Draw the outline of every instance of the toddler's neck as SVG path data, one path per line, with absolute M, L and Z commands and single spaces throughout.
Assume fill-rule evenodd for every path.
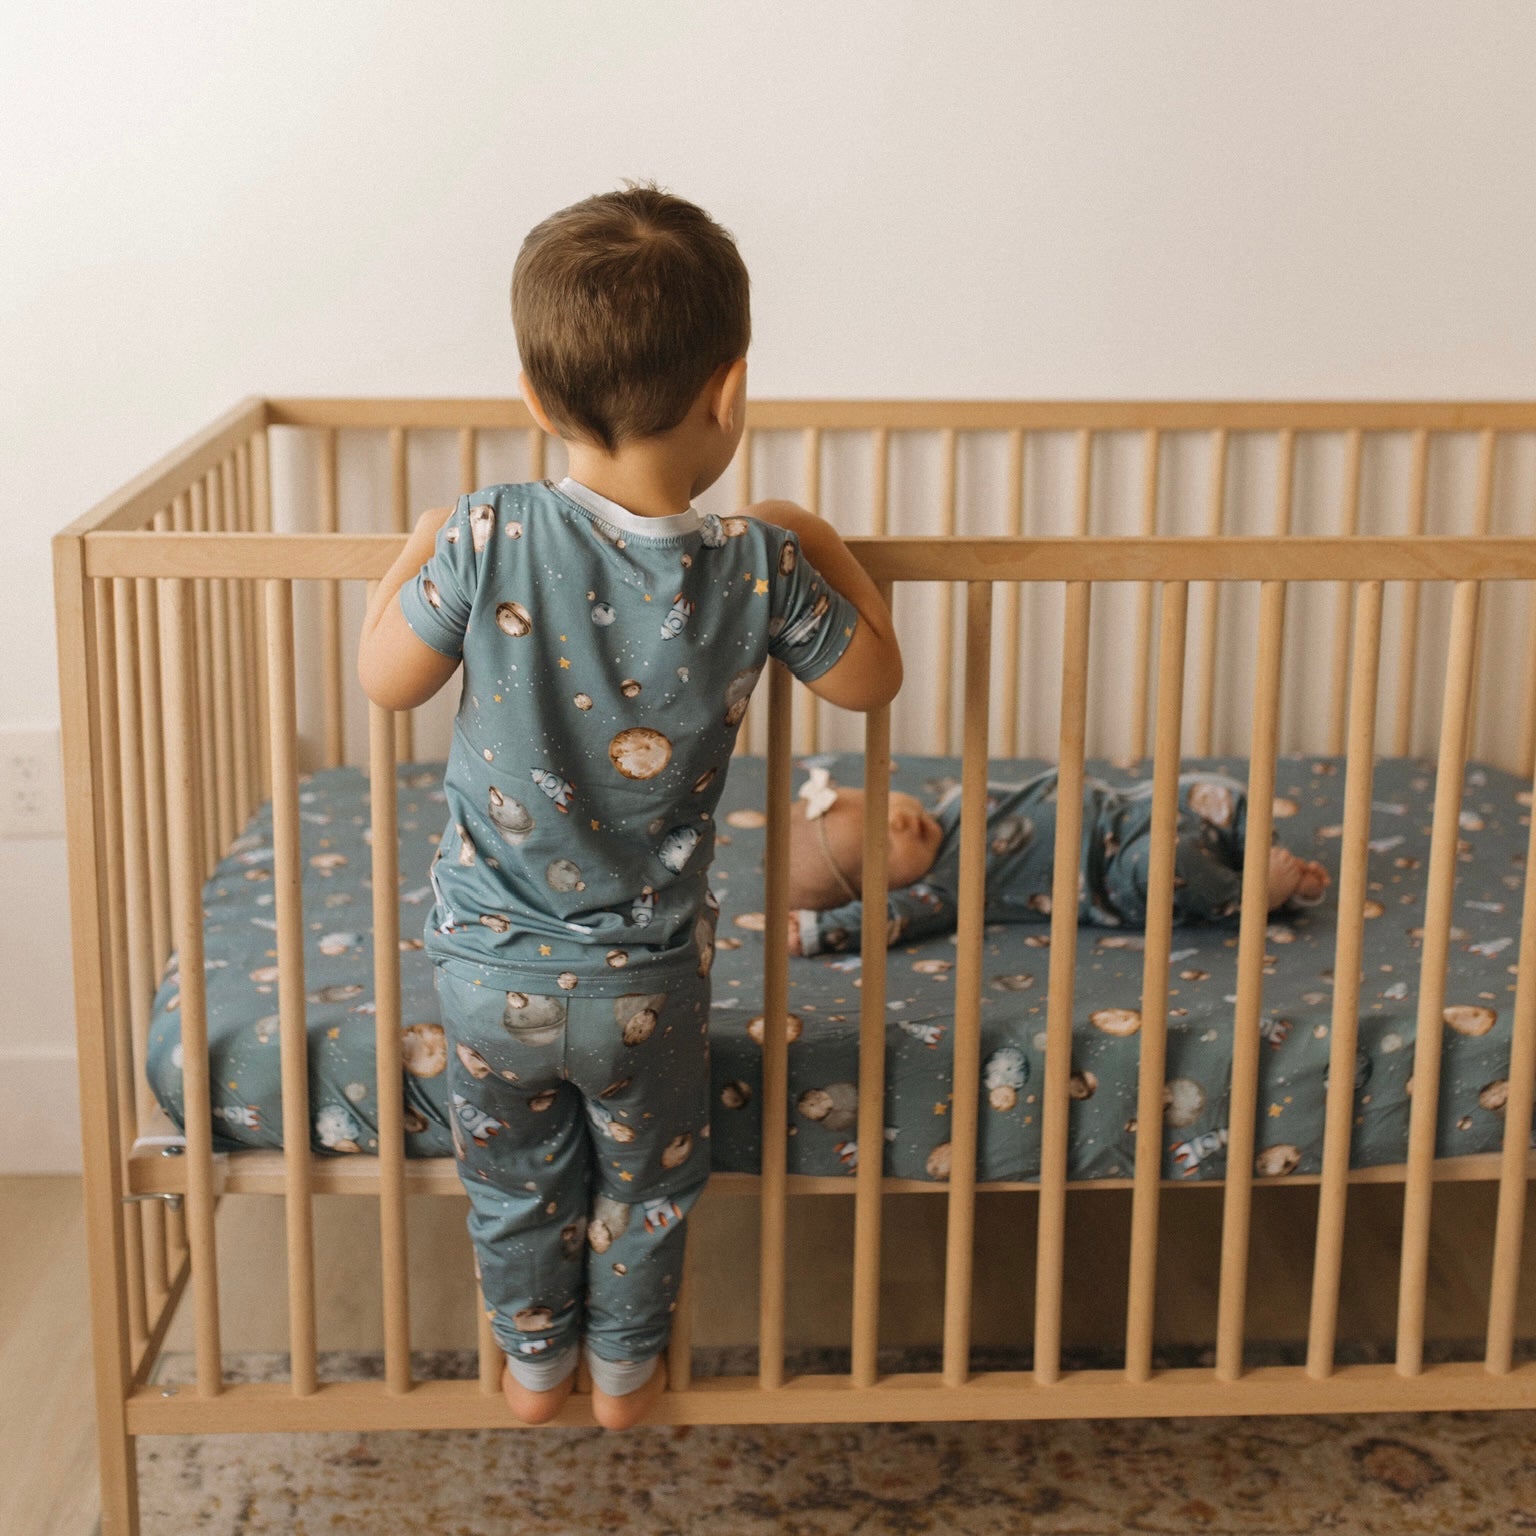
M 572 479 L 636 515 L 656 518 L 676 515 L 689 509 L 699 471 L 688 459 L 662 449 L 655 439 L 623 444 L 613 455 L 580 443 L 568 443 L 568 473 Z

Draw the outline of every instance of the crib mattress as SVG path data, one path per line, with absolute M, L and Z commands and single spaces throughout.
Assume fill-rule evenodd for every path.
M 366 777 L 352 768 L 320 772 L 301 783 L 312 1148 L 321 1155 L 368 1153 L 378 1145 Z M 1511 774 L 1473 763 L 1465 775 L 1436 1155 L 1495 1152 L 1501 1145 L 1530 789 Z M 1418 760 L 1380 761 L 1375 778 L 1352 1157 L 1354 1166 L 1400 1163 L 1406 1155 L 1425 880 L 1434 792 L 1434 767 Z M 270 806 L 259 810 L 205 888 L 208 1025 L 216 1151 L 282 1146 Z M 763 937 L 764 761 L 735 759 L 722 802 L 712 885 L 721 903 L 712 1003 L 713 1165 L 719 1171 L 757 1172 L 760 1151 Z M 1256 1172 L 1267 1177 L 1320 1171 L 1331 1014 L 1336 882 L 1322 906 L 1271 921 L 1266 942 Z M 1142 934 L 1084 926 L 1077 935 L 1068 1178 L 1127 1178 L 1134 1167 Z M 988 925 L 984 937 L 978 1178 L 1032 1182 L 1038 1179 L 1050 930 L 1044 925 Z M 1171 951 L 1164 1176 L 1215 1180 L 1224 1176 L 1238 948 L 1236 925 L 1174 928 Z M 887 1174 L 919 1180 L 945 1179 L 949 1168 L 955 943 L 952 935 L 888 952 L 886 1123 L 879 1135 Z M 795 1173 L 850 1176 L 872 1139 L 855 1125 L 861 957 L 832 955 L 790 961 L 789 1167 Z M 403 1023 L 414 1031 L 404 1081 L 407 1156 L 451 1156 L 432 972 L 419 939 L 432 900 L 426 871 L 442 827 L 441 763 L 399 769 Z M 1336 878 L 1345 773 L 1339 758 L 1282 757 L 1277 768 L 1276 830 L 1295 851 L 1321 858 Z M 155 1096 L 179 1127 L 183 1121 L 178 979 L 174 959 L 156 995 L 146 1067 Z M 892 784 L 932 804 L 958 780 L 958 758 L 904 757 L 893 765 Z M 844 785 L 862 782 L 860 756 L 818 756 Z M 990 779 L 1007 783 L 1046 766 L 1035 759 L 993 762 Z M 1093 761 L 1088 769 L 1112 783 L 1135 782 L 1138 770 Z M 1188 762 L 1246 778 L 1245 762 L 1224 757 Z

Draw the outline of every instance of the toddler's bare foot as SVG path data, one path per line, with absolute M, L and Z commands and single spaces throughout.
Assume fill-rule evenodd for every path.
M 557 1416 L 571 1392 L 575 1377 L 575 1370 L 555 1387 L 544 1391 L 535 1391 L 523 1386 L 510 1371 L 510 1367 L 504 1364 L 501 1382 L 504 1396 L 513 1414 L 524 1423 L 531 1425 L 543 1424 Z
M 1332 881 L 1322 863 L 1312 860 L 1302 860 L 1284 845 L 1276 844 L 1271 847 L 1268 886 L 1268 906 L 1272 910 L 1293 899 L 1306 905 L 1317 902 Z
M 620 1396 L 611 1396 L 601 1391 L 594 1385 L 591 1394 L 593 1414 L 599 1424 L 607 1429 L 616 1431 L 628 1429 L 644 1419 L 664 1391 L 666 1384 L 666 1372 L 664 1359 L 658 1356 L 653 1374 L 641 1387 Z

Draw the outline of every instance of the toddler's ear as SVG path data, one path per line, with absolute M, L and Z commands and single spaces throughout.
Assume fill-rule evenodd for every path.
M 520 371 L 518 377 L 519 391 L 530 412 L 539 426 L 547 435 L 556 437 L 560 435 L 552 423 L 536 394 L 525 372 Z
M 733 433 L 745 405 L 746 359 L 740 358 L 717 370 L 711 381 L 710 414 L 722 430 Z

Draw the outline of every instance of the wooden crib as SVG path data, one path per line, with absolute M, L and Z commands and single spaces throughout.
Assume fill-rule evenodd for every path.
M 1536 403 L 1255 403 L 755 402 L 730 494 L 786 494 L 830 515 L 896 608 L 915 707 L 837 719 L 775 664 L 741 740 L 767 752 L 769 796 L 763 1105 L 783 1105 L 786 1089 L 786 858 L 792 751 L 862 740 L 868 773 L 865 910 L 884 914 L 884 812 L 896 715 L 902 749 L 962 749 L 962 891 L 956 958 L 952 1174 L 944 1185 L 885 1179 L 877 1156 L 840 1181 L 787 1175 L 785 1115 L 764 1114 L 762 1175 L 718 1177 L 706 1199 L 741 1194 L 760 1203 L 758 1370 L 749 1376 L 694 1377 L 686 1286 L 658 1421 L 672 1424 L 1281 1413 L 1536 1406 L 1536 1363 L 1516 1361 L 1515 1340 L 1536 1052 L 1536 904 L 1524 895 L 1503 1153 L 1436 1160 L 1434 1118 L 1464 763 L 1474 754 L 1529 777 L 1536 755 L 1536 535 L 1498 535 L 1496 520 L 1527 529 Z M 482 1317 L 479 1380 L 413 1380 L 406 1300 L 406 1193 L 462 1194 L 451 1162 L 403 1158 L 400 1094 L 381 1091 L 380 1155 L 316 1159 L 304 1138 L 280 1152 L 212 1154 L 204 1002 L 201 885 L 259 801 L 273 800 L 284 1123 L 307 1124 L 297 775 L 304 764 L 340 764 L 363 719 L 371 778 L 378 1082 L 401 1078 L 394 765 L 417 752 L 417 724 L 359 702 L 348 631 L 364 585 L 385 572 L 413 512 L 486 480 L 543 476 L 547 446 L 520 405 L 505 400 L 248 400 L 56 538 L 55 557 L 81 1092 L 104 1534 L 136 1532 L 135 1438 L 174 1433 L 511 1426 L 498 1386 L 501 1356 Z M 1305 1364 L 1244 1363 L 1265 923 L 1264 859 L 1247 860 L 1239 941 L 1232 1098 L 1213 1365 L 1155 1369 L 1156 1270 L 1177 772 L 1181 752 L 1208 754 L 1223 741 L 1250 758 L 1248 847 L 1268 845 L 1277 754 L 1308 745 L 1346 758 L 1330 1068 Z M 1123 1370 L 1069 1369 L 1063 1358 L 1068 1117 L 1080 784 L 1090 749 L 1139 758 L 1152 748 L 1154 822 Z M 1050 958 L 1041 1178 L 1008 1198 L 1035 1201 L 1033 1356 L 1030 1370 L 971 1370 L 984 824 L 988 751 L 1056 757 L 1062 773 Z M 1379 751 L 1438 759 L 1406 1164 L 1352 1171 L 1350 1133 L 1373 757 Z M 243 1384 L 224 1380 L 213 1231 L 219 1200 L 248 1191 L 285 1198 L 291 1380 Z M 325 1191 L 378 1201 L 384 1305 L 382 1381 L 320 1381 L 316 1362 L 313 1196 Z M 851 1197 L 855 1216 L 850 1371 L 812 1376 L 785 1368 L 786 1203 L 790 1194 Z M 941 1370 L 880 1373 L 882 1198 L 899 1184 L 948 1202 Z M 1498 1181 L 1483 1359 L 1426 1362 L 1424 1308 L 1432 1192 L 1444 1180 Z M 1347 1188 L 1360 1179 L 1403 1185 L 1396 1360 L 1367 1366 L 1335 1363 Z M 180 952 L 187 1114 L 185 1155 L 161 1156 L 143 1067 L 152 996 L 170 954 Z M 869 928 L 860 1004 L 859 1123 L 883 1125 L 886 973 L 882 915 Z M 149 1376 L 187 1288 L 195 1305 L 196 1386 L 163 1390 Z M 1107 706 L 1094 694 L 1090 617 L 1109 611 L 1108 583 L 1127 598 Z M 1403 483 L 1391 533 L 1363 534 L 1373 480 Z M 1396 597 L 1396 694 L 1379 708 L 1384 637 Z M 1266 486 L 1258 513 L 1236 511 L 1232 464 Z M 1241 640 L 1219 641 L 1240 595 L 1258 602 Z M 343 504 L 389 507 L 379 527 L 346 528 Z M 1436 496 L 1459 510 L 1455 534 L 1426 532 Z M 516 474 L 488 473 L 491 445 L 521 455 Z M 445 477 L 424 475 L 422 453 L 458 456 Z M 1305 629 L 1299 685 L 1285 665 L 1297 628 Z M 1296 531 L 1302 505 L 1327 504 L 1314 533 Z M 1493 594 L 1516 602 L 1489 640 Z M 318 600 L 296 628 L 295 589 Z M 1251 649 L 1252 666 L 1223 669 L 1229 651 Z M 1122 526 L 1101 514 L 1118 488 Z M 564 1419 L 591 1422 L 578 1394 Z

